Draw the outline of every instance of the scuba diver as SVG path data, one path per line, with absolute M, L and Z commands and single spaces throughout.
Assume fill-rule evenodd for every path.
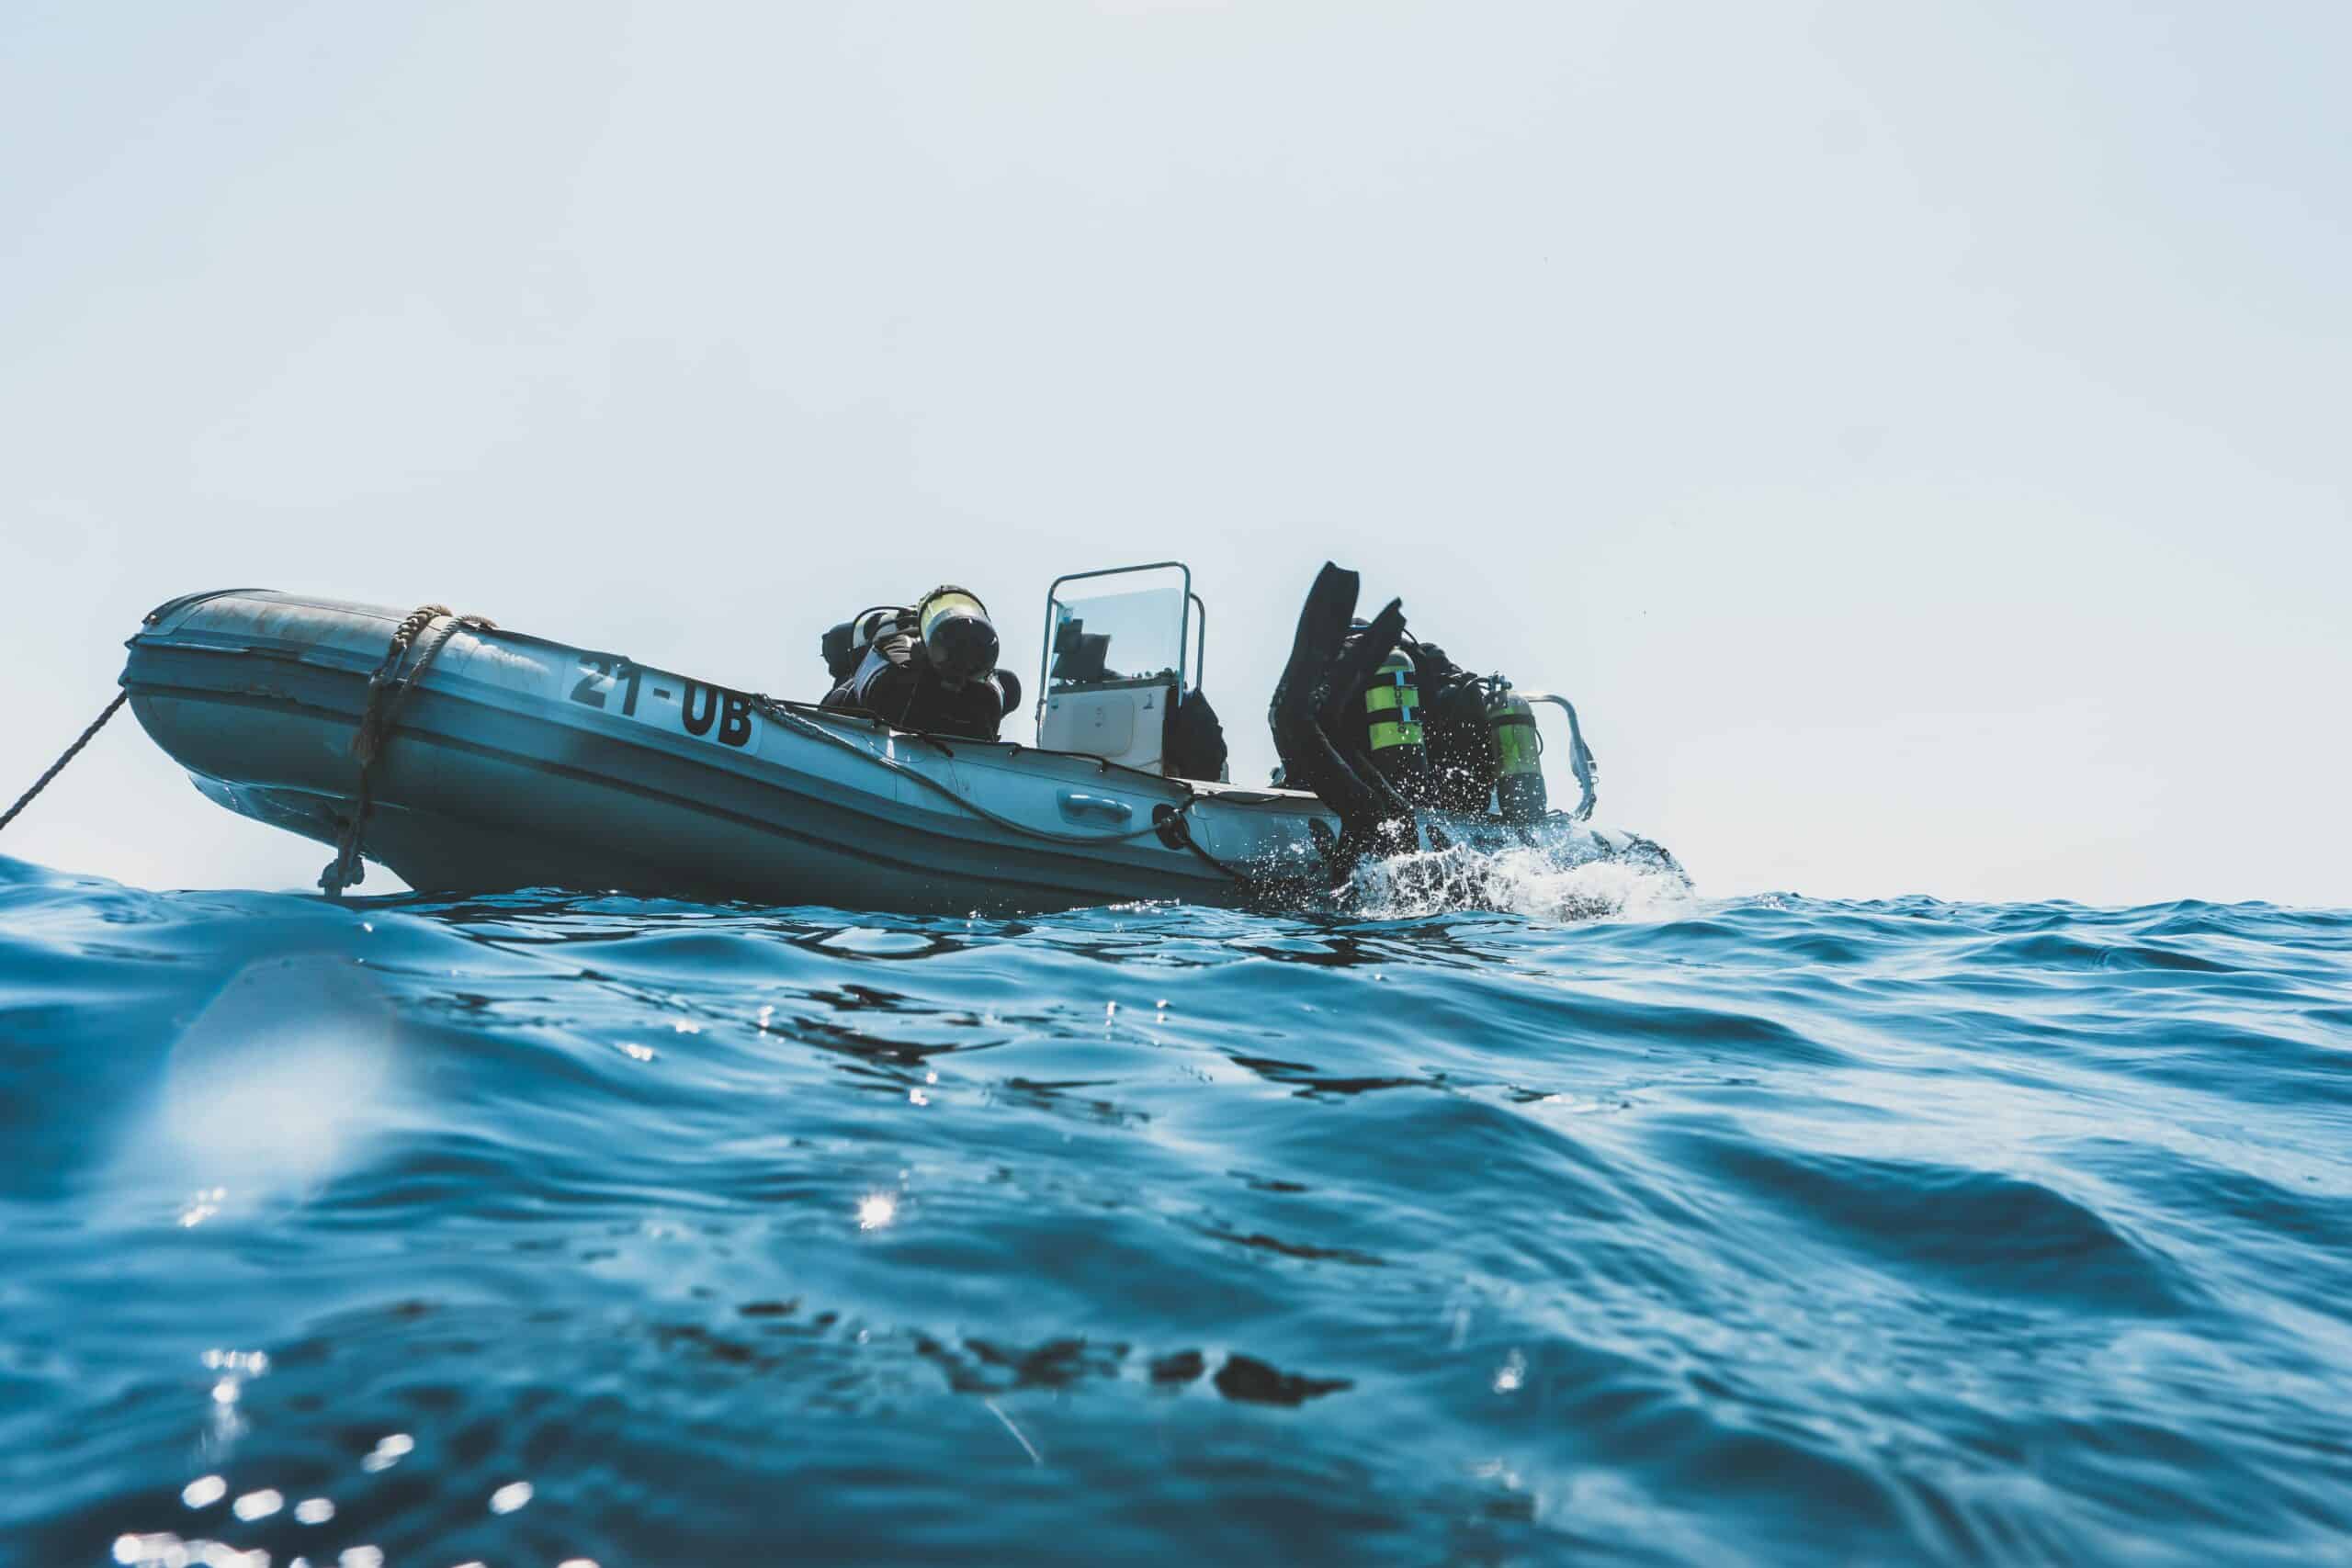
M 1503 676 L 1473 677 L 1437 647 L 1408 634 L 1400 601 L 1393 600 L 1369 623 L 1353 615 L 1360 577 L 1327 561 L 1304 604 L 1291 652 L 1268 715 L 1285 784 L 1310 790 L 1340 817 L 1342 829 L 1326 855 L 1342 874 L 1365 854 L 1389 854 L 1444 840 L 1442 824 L 1421 822 L 1422 810 L 1464 818 L 1492 815 L 1522 829 L 1546 816 L 1548 807 L 1532 701 L 1555 702 L 1568 714 L 1572 739 L 1571 766 L 1584 792 L 1574 819 L 1588 818 L 1594 805 L 1594 767 L 1571 705 L 1562 697 L 1516 692 Z
M 999 638 L 983 604 L 965 588 L 943 584 L 912 606 L 876 605 L 824 632 L 820 649 L 834 684 L 819 705 L 824 709 L 865 715 L 903 729 L 978 740 L 996 740 L 1002 719 L 1021 703 L 1021 685 L 1011 671 L 998 670 Z

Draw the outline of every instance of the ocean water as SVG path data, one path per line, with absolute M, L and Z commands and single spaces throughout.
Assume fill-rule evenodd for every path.
M 560 896 L 329 903 L 284 893 L 153 893 L 0 863 L 0 1562 L 546 1566 L 819 1562 L 2352 1562 L 2352 913 L 2187 903 L 2141 908 L 1701 898 L 1633 873 L 1489 878 L 1487 912 L 1389 891 L 1347 919 L 1140 906 L 1027 919 L 940 919 Z

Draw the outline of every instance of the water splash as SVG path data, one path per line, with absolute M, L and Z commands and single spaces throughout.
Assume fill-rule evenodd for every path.
M 1652 919 L 1670 919 L 1695 907 L 1696 895 L 1688 877 L 1668 853 L 1642 841 L 1620 842 L 1564 822 L 1534 829 L 1528 843 L 1499 848 L 1459 844 L 1364 863 L 1357 868 L 1349 890 L 1349 905 L 1363 918 L 1384 920 L 1415 919 L 1468 911 L 1494 911 L 1549 921 L 1569 921 L 1611 917 Z

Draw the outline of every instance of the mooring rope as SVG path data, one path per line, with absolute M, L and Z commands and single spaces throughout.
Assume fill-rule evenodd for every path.
M 0 818 L 0 829 L 4 829 L 74 761 L 127 701 L 128 692 L 119 693 L 99 715 L 34 784 Z

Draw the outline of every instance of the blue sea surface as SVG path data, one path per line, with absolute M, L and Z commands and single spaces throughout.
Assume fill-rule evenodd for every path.
M 1687 897 L 1669 888 L 1526 886 L 1501 913 L 1381 908 L 1347 919 L 1142 906 L 1022 919 L 933 919 L 553 895 L 333 903 L 283 893 L 150 893 L 0 859 L 0 1561 L 12 1564 L 751 1565 L 786 1562 L 2352 1562 L 2352 913 L 2186 903 L 2138 908 Z

